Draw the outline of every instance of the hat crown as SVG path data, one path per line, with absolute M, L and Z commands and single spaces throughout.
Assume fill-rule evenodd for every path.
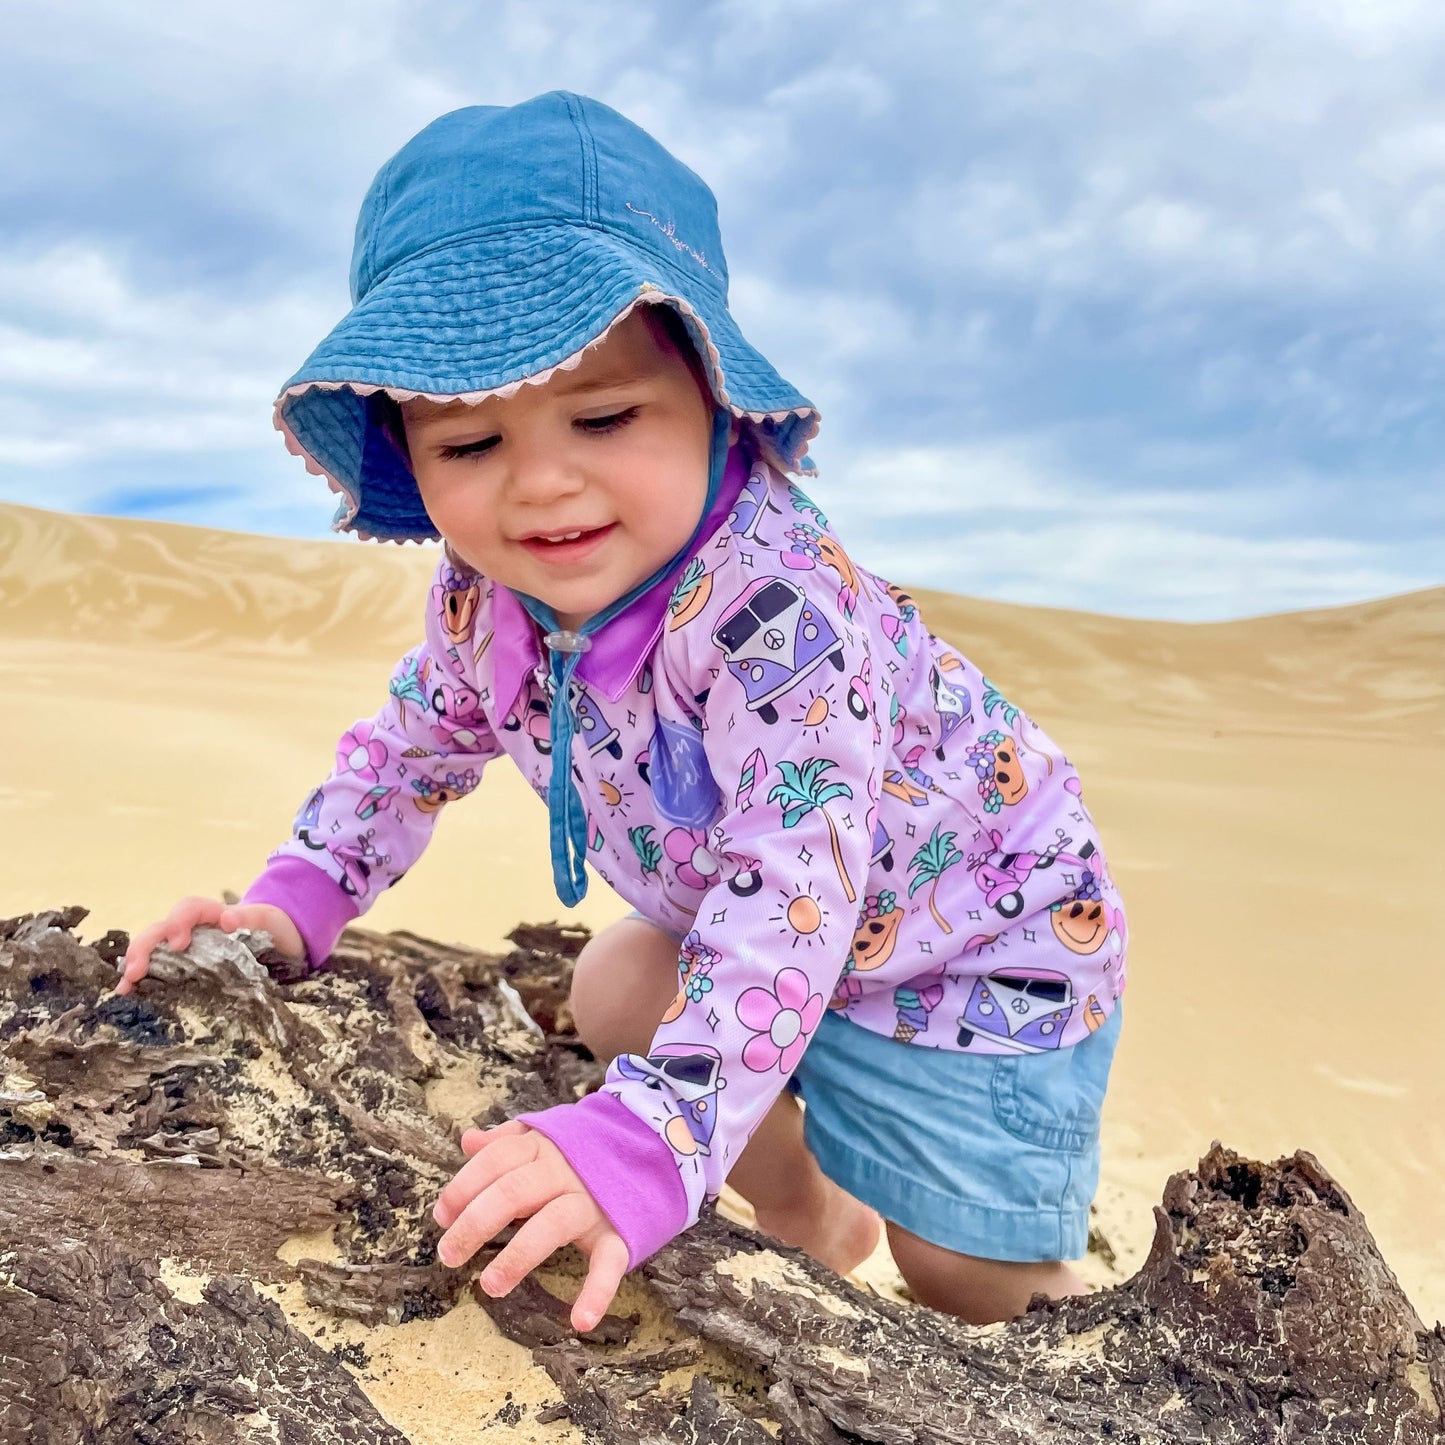
M 616 231 L 672 268 L 695 273 L 695 283 L 726 298 L 727 274 L 713 194 L 699 177 L 638 126 L 599 101 L 556 90 L 511 107 L 477 106 L 446 113 L 415 136 L 382 167 L 367 194 L 358 217 L 351 269 L 352 303 L 360 301 L 380 280 L 414 256 L 489 231 L 535 226 L 579 226 Z

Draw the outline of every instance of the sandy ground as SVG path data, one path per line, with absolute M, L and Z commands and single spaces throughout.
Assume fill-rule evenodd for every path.
M 1131 913 L 1132 953 L 1126 1023 L 1106 1112 L 1099 1222 L 1126 1273 L 1141 1260 L 1165 1176 L 1192 1164 L 1214 1138 L 1261 1158 L 1308 1148 L 1336 1175 L 1363 1210 L 1384 1254 L 1427 1321 L 1445 1315 L 1444 1211 L 1438 1181 L 1445 1173 L 1445 952 L 1434 819 L 1445 802 L 1445 588 L 1355 606 L 1216 625 L 1154 623 L 917 594 L 929 626 L 961 647 L 1071 753 Z M 244 889 L 330 762 L 341 730 L 381 706 L 392 661 L 418 638 L 430 550 L 297 542 L 0 506 L 0 857 L 0 915 L 81 901 L 94 929 L 143 927 L 185 894 Z M 549 883 L 543 809 L 502 762 L 467 804 L 447 811 L 430 852 L 367 921 L 488 948 L 516 921 L 562 917 Z M 473 1345 L 432 1341 L 427 1348 L 474 1360 L 483 1338 L 520 1370 L 479 1311 L 461 1323 Z M 596 928 L 621 915 L 625 906 L 597 881 L 576 916 Z M 383 1409 L 419 1441 L 457 1438 L 439 1423 L 393 1403 Z M 406 1349 L 387 1344 L 389 1368 L 405 1376 Z M 886 1258 L 869 1267 L 886 1288 Z

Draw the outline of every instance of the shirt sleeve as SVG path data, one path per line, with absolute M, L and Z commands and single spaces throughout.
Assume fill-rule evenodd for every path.
M 265 870 L 248 889 L 242 901 L 272 903 L 291 917 L 306 944 L 310 963 L 321 966 L 343 928 L 404 875 L 425 850 L 441 809 L 477 788 L 484 765 L 502 750 L 480 710 L 471 633 L 480 600 L 480 579 L 455 570 L 443 559 L 430 590 L 424 642 L 404 655 L 390 677 L 388 702 L 375 716 L 354 722 L 338 741 L 334 770 L 308 797 L 294 819 L 292 837 L 269 856 Z
M 700 777 L 716 787 L 716 804 L 703 834 L 718 868 L 679 951 L 679 989 L 646 1054 L 616 1058 L 601 1088 L 648 1128 L 654 1142 L 633 1180 L 631 1201 L 607 1213 L 627 1241 L 632 1265 L 691 1223 L 717 1194 L 753 1132 L 795 1072 L 847 962 L 870 861 L 885 752 L 868 631 L 852 623 L 834 568 L 785 566 L 779 554 L 759 547 L 743 556 L 734 549 L 709 577 L 710 602 L 666 640 L 660 713 L 671 698 L 681 715 L 659 726 L 671 739 L 654 765 L 651 785 L 660 811 L 688 802 L 667 797 L 669 776 L 684 778 L 694 803 Z M 584 1130 L 535 1115 L 527 1120 L 557 1142 L 590 1189 L 608 1173 L 607 1145 L 587 1142 Z M 611 1108 L 599 1103 L 593 1109 L 620 1136 Z

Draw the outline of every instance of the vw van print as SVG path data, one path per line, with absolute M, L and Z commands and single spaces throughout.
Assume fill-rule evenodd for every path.
M 590 695 L 574 681 L 571 685 L 570 697 L 579 731 L 586 743 L 589 754 L 594 756 L 605 749 L 614 760 L 621 760 L 622 752 L 618 730 L 612 727 Z
M 960 1048 L 967 1048 L 978 1034 L 1019 1053 L 1040 1053 L 1060 1047 L 1064 1028 L 1077 1004 L 1069 978 L 1060 972 L 1035 968 L 1012 968 L 978 978 L 959 1024 L 957 1039 Z
M 306 847 L 315 851 L 326 851 L 326 845 L 319 833 L 324 795 L 322 788 L 316 788 L 293 820 L 293 826 L 299 839 Z
M 589 695 L 573 681 L 570 692 L 578 734 L 585 741 L 589 754 L 594 756 L 605 749 L 613 759 L 622 759 L 622 749 L 617 729 L 611 726 Z M 530 736 L 538 753 L 548 756 L 551 752 L 550 713 L 547 701 L 535 695 L 530 697 L 522 710 L 509 715 L 502 725 L 505 731 L 514 732 L 522 730 Z
M 700 1155 L 708 1155 L 716 1121 L 715 1095 L 727 1082 L 721 1075 L 721 1054 L 706 1045 L 679 1043 L 663 1045 L 639 1064 L 635 1056 L 623 1055 L 616 1060 L 618 1072 L 626 1079 L 644 1081 L 649 1088 L 660 1091 L 664 1085 L 677 1097 Z
M 826 660 L 842 671 L 844 645 L 828 621 L 792 582 L 769 576 L 753 583 L 730 605 L 711 636 L 714 643 L 724 654 L 730 671 L 745 689 L 746 707 L 770 725 L 778 721 L 774 702 Z

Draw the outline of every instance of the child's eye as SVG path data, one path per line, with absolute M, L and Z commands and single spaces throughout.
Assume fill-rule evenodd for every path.
M 619 412 L 599 417 L 579 419 L 577 425 L 586 432 L 593 434 L 600 434 L 615 431 L 626 425 L 636 417 L 639 407 L 633 406 Z
M 494 436 L 467 443 L 441 446 L 437 450 L 437 456 L 442 460 L 447 461 L 462 458 L 482 455 L 494 448 L 500 439 Z

